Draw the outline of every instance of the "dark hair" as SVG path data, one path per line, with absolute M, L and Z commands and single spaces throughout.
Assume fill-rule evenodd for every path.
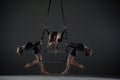
M 86 48 L 85 51 L 85 56 L 91 56 L 91 52 L 92 50 L 88 48 Z
M 59 40 L 58 38 L 58 42 L 62 42 L 62 41 L 61 37 Z

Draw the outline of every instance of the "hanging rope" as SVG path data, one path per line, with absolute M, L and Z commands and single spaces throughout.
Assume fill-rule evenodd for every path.
M 51 0 L 49 2 L 48 8 L 47 15 L 48 17 L 49 15 L 49 13 L 51 4 Z
M 65 20 L 63 7 L 62 0 L 60 0 L 61 12 L 62 12 L 63 24 L 65 27 Z M 47 12 L 47 16 L 49 16 L 51 4 L 51 0 L 49 0 L 48 11 Z
M 62 0 L 60 0 L 61 8 L 62 15 L 63 19 L 63 24 L 65 27 L 65 20 L 63 7 Z

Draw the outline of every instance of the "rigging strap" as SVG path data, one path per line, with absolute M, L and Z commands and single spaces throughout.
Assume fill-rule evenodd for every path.
M 61 11 L 62 13 L 63 23 L 64 27 L 66 24 L 65 23 L 65 19 L 63 7 L 62 0 L 60 0 Z M 48 11 L 47 12 L 47 16 L 49 16 L 50 9 L 51 5 L 51 0 L 49 0 Z
M 65 19 L 63 7 L 62 0 L 60 0 L 61 8 L 62 15 L 63 19 L 63 23 L 65 27 Z
M 49 13 L 51 4 L 51 0 L 49 2 L 48 8 L 47 15 L 48 17 L 49 15 Z

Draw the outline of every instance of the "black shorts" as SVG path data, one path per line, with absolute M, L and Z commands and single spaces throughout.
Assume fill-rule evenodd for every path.
M 33 48 L 34 54 L 38 54 L 40 52 L 38 48 L 39 47 L 35 47 Z
M 73 49 L 70 54 L 73 56 L 76 56 L 76 53 L 77 49 Z

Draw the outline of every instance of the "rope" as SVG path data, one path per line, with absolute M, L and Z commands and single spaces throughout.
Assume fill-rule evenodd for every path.
M 61 8 L 62 15 L 63 19 L 63 24 L 65 27 L 65 20 L 63 7 L 62 0 L 60 0 Z
M 49 2 L 47 14 L 48 17 L 49 15 L 51 3 L 51 0 Z
M 62 12 L 63 24 L 65 27 L 65 19 L 63 7 L 62 0 L 60 0 L 61 12 Z M 53 0 L 49 0 L 48 11 L 47 10 L 47 15 L 48 17 L 50 12 L 51 2 Z

